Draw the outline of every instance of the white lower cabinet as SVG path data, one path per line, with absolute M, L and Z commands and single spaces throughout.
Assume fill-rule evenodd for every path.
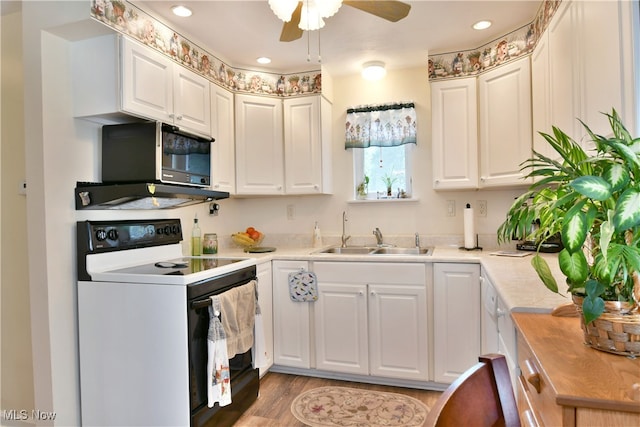
M 273 364 L 274 345 L 273 326 L 273 300 L 272 273 L 271 262 L 257 264 L 258 298 L 258 302 L 260 307 L 263 324 L 263 328 L 266 356 L 266 366 L 260 368 L 260 376 L 263 376 Z
M 344 262 L 314 262 L 313 269 L 317 276 L 319 296 L 313 307 L 316 369 L 335 372 L 420 381 L 428 381 L 428 315 L 427 278 L 425 264 Z
M 451 383 L 465 371 L 476 363 L 481 350 L 480 305 L 480 265 L 465 263 L 433 263 L 434 289 L 434 381 L 444 383 Z
M 293 302 L 289 297 L 288 278 L 289 273 L 308 269 L 308 261 L 273 261 L 272 266 L 273 288 L 274 365 L 308 369 L 311 368 L 310 349 L 310 303 L 304 302 Z

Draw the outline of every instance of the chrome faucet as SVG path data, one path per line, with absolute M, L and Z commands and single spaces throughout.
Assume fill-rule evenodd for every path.
M 343 248 L 347 246 L 346 243 L 351 236 L 347 236 L 345 232 L 345 224 L 348 220 L 346 216 L 346 212 L 344 211 L 343 210 L 342 219 L 342 231 L 341 242 L 342 240 L 341 247 L 343 247 Z
M 376 227 L 374 231 L 373 229 L 373 234 L 375 235 L 377 243 L 377 246 L 382 246 L 383 244 L 383 237 L 381 231 Z
M 420 248 L 420 239 L 419 234 L 417 231 L 415 234 L 415 246 L 416 248 Z

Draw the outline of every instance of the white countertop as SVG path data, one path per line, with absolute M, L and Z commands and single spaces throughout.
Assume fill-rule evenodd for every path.
M 556 294 L 546 288 L 531 265 L 531 260 L 534 254 L 523 257 L 511 257 L 490 255 L 493 251 L 486 250 L 468 251 L 450 247 L 436 247 L 431 256 L 417 255 L 397 255 L 389 256 L 317 254 L 318 249 L 308 248 L 278 248 L 275 252 L 267 253 L 248 254 L 239 249 L 230 249 L 222 250 L 219 255 L 224 256 L 247 256 L 255 258 L 258 264 L 275 260 L 341 261 L 390 262 L 423 262 L 427 263 L 444 262 L 479 263 L 495 287 L 500 297 L 511 311 L 550 312 L 559 305 L 571 302 L 570 296 L 566 292 L 565 278 L 560 271 L 557 261 L 557 254 L 541 254 L 547 261 L 560 289 L 564 296 Z

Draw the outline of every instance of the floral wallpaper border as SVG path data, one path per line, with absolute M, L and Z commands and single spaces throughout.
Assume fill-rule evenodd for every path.
M 280 97 L 296 96 L 322 92 L 321 71 L 286 74 L 279 74 L 254 71 L 238 68 L 233 68 L 207 51 L 125 0 L 91 0 L 90 14 L 92 18 L 160 52 L 175 61 L 219 85 L 234 91 Z
M 492 68 L 531 53 L 556 11 L 562 0 L 544 0 L 541 5 L 535 18 L 531 23 L 515 30 L 478 48 L 462 51 L 446 53 L 430 56 L 428 60 L 429 81 L 449 79 L 474 75 L 487 71 Z

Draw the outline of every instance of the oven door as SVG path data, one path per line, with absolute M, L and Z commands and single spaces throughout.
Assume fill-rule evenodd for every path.
M 252 354 L 251 350 L 233 357 L 229 362 L 231 379 L 232 404 L 221 407 L 216 403 L 211 409 L 207 405 L 207 337 L 210 320 L 209 309 L 209 296 L 220 294 L 234 287 L 243 285 L 255 279 L 255 265 L 206 282 L 189 286 L 188 326 L 189 330 L 189 358 L 191 421 L 191 427 L 210 426 L 232 426 L 242 413 L 254 402 L 257 397 L 259 386 L 259 370 L 253 368 Z

